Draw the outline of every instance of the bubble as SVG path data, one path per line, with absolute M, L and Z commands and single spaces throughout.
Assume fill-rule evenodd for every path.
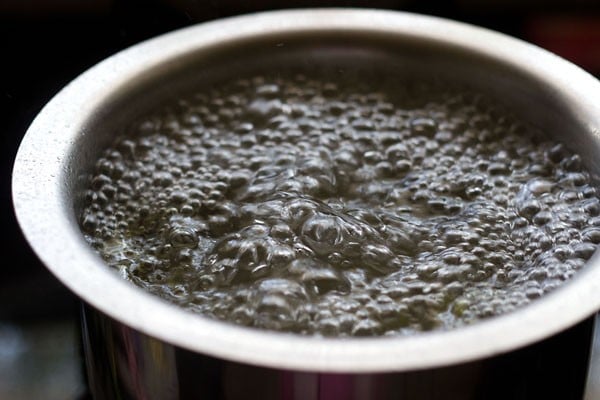
M 423 135 L 428 137 L 432 137 L 436 132 L 437 127 L 437 123 L 433 119 L 429 118 L 416 118 L 411 120 L 410 124 L 411 130 L 414 134 L 419 135 Z
M 288 269 L 291 274 L 298 276 L 299 281 L 302 282 L 309 291 L 316 295 L 320 295 L 331 291 L 346 292 L 349 290 L 349 283 L 343 276 L 322 262 L 305 258 L 300 258 L 292 262 Z
M 177 227 L 172 229 L 169 233 L 169 242 L 172 246 L 177 247 L 188 247 L 193 248 L 197 246 L 198 242 L 198 238 L 193 230 L 181 227 Z
M 316 215 L 306 220 L 302 227 L 301 236 L 314 251 L 317 254 L 321 255 L 330 253 L 342 240 L 342 233 L 341 222 L 339 218 L 334 216 Z
M 541 206 L 538 200 L 533 199 L 529 199 L 517 205 L 519 214 L 526 218 L 531 218 L 541 210 Z
M 573 248 L 573 255 L 578 258 L 585 259 L 583 260 L 588 260 L 596 250 L 596 246 L 594 244 L 583 242 L 585 243 L 580 243 L 575 245 Z
M 552 213 L 548 211 L 540 211 L 533 216 L 532 221 L 534 224 L 539 225 L 543 225 L 553 220 L 554 219 Z
M 488 167 L 488 172 L 492 175 L 505 175 L 509 173 L 510 171 L 509 167 L 507 164 L 499 162 L 492 162 Z
M 553 146 L 547 151 L 547 155 L 550 160 L 555 163 L 559 163 L 562 160 L 567 156 L 568 156 L 568 152 L 564 145 L 560 143 Z
M 583 240 L 596 244 L 600 243 L 600 229 L 596 228 L 587 228 L 582 231 L 582 232 L 581 236 Z
M 258 291 L 264 293 L 272 293 L 277 294 L 289 299 L 302 300 L 306 300 L 308 297 L 304 287 L 298 283 L 288 279 L 276 278 L 263 280 L 258 287 Z

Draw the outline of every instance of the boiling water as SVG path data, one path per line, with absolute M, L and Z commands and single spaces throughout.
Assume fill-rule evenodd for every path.
M 98 161 L 89 182 L 80 223 L 88 241 L 126 279 L 171 302 L 204 315 L 242 325 L 306 334 L 333 336 L 364 335 L 403 335 L 425 330 L 454 328 L 516 309 L 553 290 L 573 276 L 591 256 L 600 240 L 600 204 L 592 177 L 582 166 L 580 157 L 542 135 L 484 96 L 432 83 L 362 84 L 314 79 L 299 75 L 286 78 L 257 76 L 207 88 L 164 106 L 127 130 Z

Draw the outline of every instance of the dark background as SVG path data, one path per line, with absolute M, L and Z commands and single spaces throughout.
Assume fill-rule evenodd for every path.
M 64 399 L 87 398 L 78 343 L 78 301 L 47 272 L 30 250 L 22 236 L 14 218 L 10 194 L 12 164 L 20 141 L 31 121 L 47 101 L 68 82 L 95 63 L 128 46 L 168 31 L 207 20 L 239 14 L 272 9 L 333 6 L 382 8 L 415 12 L 445 17 L 491 28 L 539 45 L 568 59 L 600 77 L 600 2 L 591 0 L 570 1 L 566 0 L 495 0 L 413 1 L 409 0 L 341 1 L 143 0 L 0 0 L 0 108 L 1 190 L 0 219 L 3 260 L 0 278 L 0 399 L 34 399 L 43 393 L 45 399 Z

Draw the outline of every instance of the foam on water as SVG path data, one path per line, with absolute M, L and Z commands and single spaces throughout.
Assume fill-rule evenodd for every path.
M 411 334 L 422 330 L 450 329 L 513 310 L 555 289 L 573 276 L 591 256 L 600 240 L 600 204 L 593 178 L 576 155 L 512 116 L 508 111 L 484 96 L 431 83 L 366 85 L 340 80 L 310 79 L 303 75 L 284 77 L 255 76 L 204 89 L 165 106 L 131 126 L 104 152 L 90 178 L 80 225 L 88 241 L 123 277 L 171 302 L 205 315 L 247 326 L 326 336 Z

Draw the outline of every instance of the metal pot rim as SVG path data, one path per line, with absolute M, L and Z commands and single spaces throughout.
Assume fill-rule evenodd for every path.
M 49 270 L 81 299 L 118 321 L 156 338 L 192 351 L 243 363 L 285 369 L 331 372 L 376 372 L 411 370 L 441 366 L 487 357 L 518 348 L 550 336 L 590 316 L 600 308 L 600 261 L 597 253 L 582 272 L 556 291 L 514 312 L 463 328 L 445 332 L 434 332 L 396 338 L 350 338 L 326 339 L 255 330 L 208 319 L 168 304 L 125 281 L 106 266 L 84 241 L 70 207 L 65 180 L 70 150 L 77 139 L 87 134 L 82 123 L 111 92 L 111 88 L 124 83 L 168 58 L 172 59 L 204 47 L 235 39 L 267 34 L 340 30 L 383 33 L 400 37 L 412 37 L 461 46 L 470 51 L 503 60 L 550 84 L 573 103 L 573 109 L 592 124 L 594 133 L 600 128 L 600 106 L 593 103 L 600 98 L 600 83 L 593 77 L 571 63 L 535 46 L 490 30 L 440 18 L 395 11 L 367 9 L 326 9 L 322 8 L 265 12 L 228 18 L 181 29 L 138 44 L 107 58 L 78 77 L 57 94 L 35 118 L 22 140 L 13 169 L 13 201 L 18 222 L 32 248 Z

